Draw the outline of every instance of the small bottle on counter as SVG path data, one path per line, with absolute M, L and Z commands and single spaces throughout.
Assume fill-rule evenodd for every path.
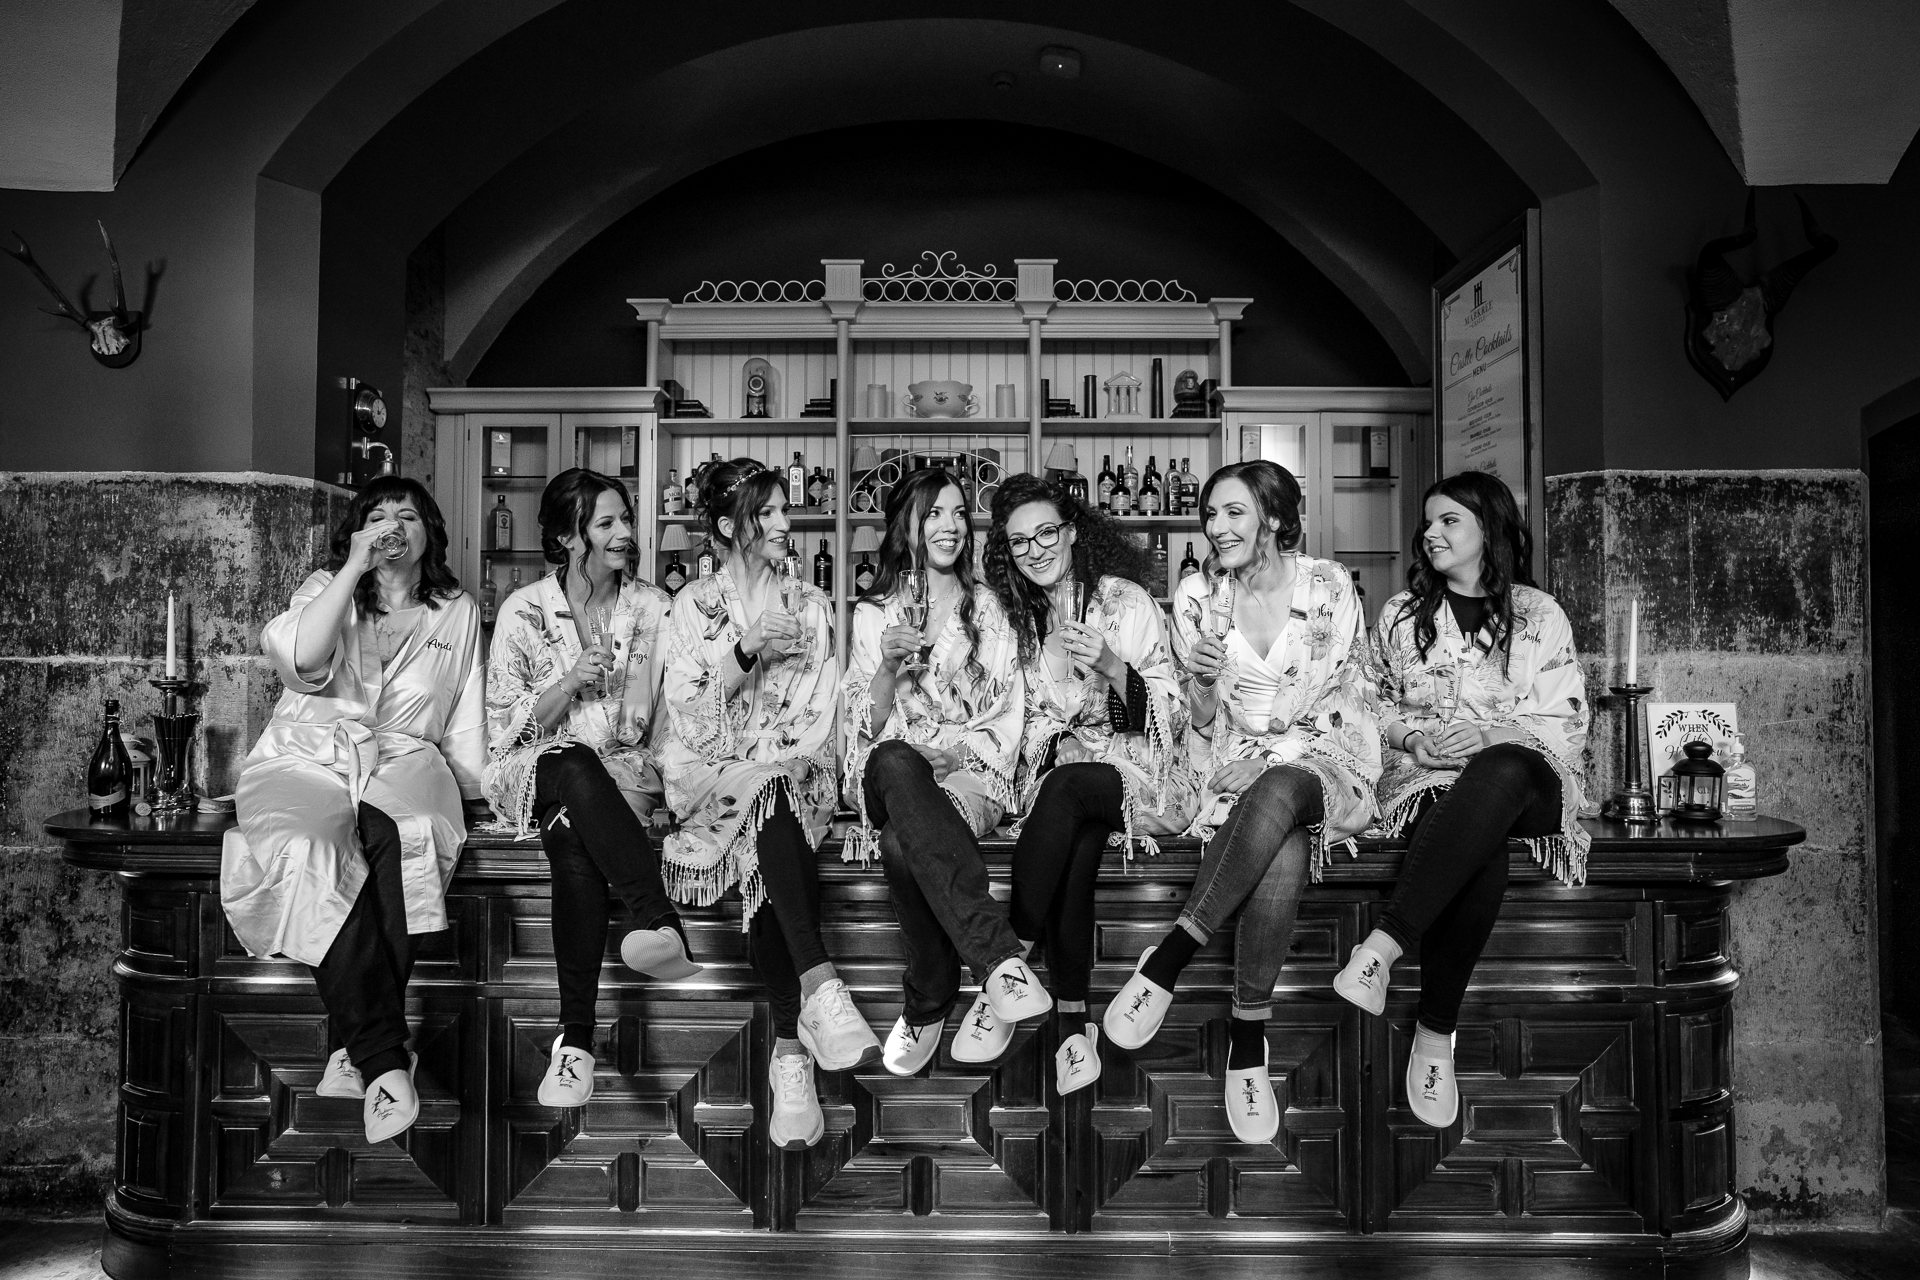
M 1747 759 L 1743 735 L 1731 736 L 1728 746 L 1729 755 L 1724 778 L 1723 817 L 1732 821 L 1754 821 L 1757 817 L 1757 779 L 1754 767 Z

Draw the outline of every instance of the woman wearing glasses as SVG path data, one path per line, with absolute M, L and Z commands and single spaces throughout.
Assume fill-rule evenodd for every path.
M 665 698 L 669 716 L 659 759 L 669 805 L 680 822 L 663 847 L 667 888 L 679 900 L 706 906 L 736 886 L 741 893 L 750 960 L 770 993 L 775 1020 L 770 1139 L 785 1149 L 813 1146 L 825 1134 L 812 1069 L 846 1070 L 879 1056 L 879 1045 L 828 959 L 821 937 L 816 849 L 837 803 L 834 749 L 840 678 L 830 604 L 822 591 L 782 574 L 790 525 L 783 477 L 752 459 L 710 465 L 701 484 L 708 531 L 724 558 L 715 573 L 689 584 L 675 600 L 669 625 Z
M 555 571 L 512 595 L 503 606 L 489 652 L 487 696 L 491 761 L 484 779 L 489 803 L 523 837 L 536 824 L 551 868 L 553 941 L 560 994 L 560 1026 L 537 1096 L 542 1106 L 581 1107 L 593 1095 L 595 1007 L 610 915 L 610 890 L 626 905 L 629 923 L 620 951 L 628 967 L 662 980 L 679 980 L 701 971 L 689 958 L 683 927 L 662 882 L 659 860 L 642 824 L 663 793 L 652 744 L 665 658 L 661 642 L 670 604 L 666 593 L 630 573 L 635 544 L 631 502 L 618 480 L 576 467 L 556 476 L 541 495 L 541 545 Z
M 933 1057 L 966 960 L 982 990 L 952 1046 L 956 1060 L 977 1064 L 999 1056 L 1006 1039 L 983 1043 L 975 1023 L 1004 1028 L 1045 1013 L 1049 999 L 1025 964 L 1023 949 L 991 892 L 976 838 L 994 827 L 1011 804 L 1025 698 L 1012 634 L 994 594 L 974 580 L 972 537 L 964 492 L 943 469 L 920 469 L 890 489 L 878 575 L 854 608 L 845 713 L 846 791 L 862 818 L 848 838 L 848 856 L 866 858 L 878 847 L 893 899 L 906 958 L 903 1010 L 887 1041 L 882 1061 L 895 1075 L 914 1075 Z
M 1379 789 L 1387 835 L 1413 829 L 1400 880 L 1377 928 L 1355 950 L 1334 984 L 1339 994 L 1376 1016 L 1384 1011 L 1391 966 L 1418 940 L 1421 980 L 1416 1029 L 1405 1078 L 1412 1111 L 1429 1126 L 1448 1127 L 1459 1115 L 1451 1042 L 1466 987 L 1496 920 L 1508 881 L 1507 841 L 1519 838 L 1562 883 L 1582 884 L 1590 838 L 1577 819 L 1583 799 L 1581 768 L 1589 715 L 1583 676 L 1564 611 L 1530 581 L 1531 537 L 1507 486 L 1490 475 L 1471 471 L 1442 480 L 1426 492 L 1423 524 L 1413 540 L 1409 588 L 1386 602 L 1376 629 L 1372 654 L 1388 756 Z
M 1129 1050 L 1148 1043 L 1161 1026 L 1183 967 L 1214 933 L 1235 920 L 1235 986 L 1224 1092 L 1231 1128 L 1243 1143 L 1270 1143 L 1281 1119 L 1268 1070 L 1267 1019 L 1302 893 L 1310 877 L 1317 880 L 1330 846 L 1361 833 L 1377 816 L 1373 788 L 1380 770 L 1380 746 L 1367 664 L 1364 624 L 1354 585 L 1343 565 L 1300 555 L 1300 489 L 1290 473 L 1269 461 L 1224 466 L 1210 477 L 1199 496 L 1210 550 L 1206 573 L 1187 576 L 1175 591 L 1173 632 L 1205 786 L 1193 830 L 1207 845 L 1186 907 L 1108 1007 L 1102 1024 L 1110 1038 Z
M 1198 791 L 1185 754 L 1186 713 L 1160 609 L 1146 588 L 1148 559 L 1122 528 L 1036 476 L 1018 475 L 1006 480 L 995 500 L 986 554 L 989 578 L 1014 626 L 1026 688 L 1026 728 L 1019 780 L 1024 809 L 1013 864 L 1012 923 L 1024 949 L 1043 939 L 1061 1022 L 1055 1080 L 1063 1095 L 1085 1087 L 1099 1078 L 1098 1032 L 1087 1013 L 1094 943 L 1094 888 L 1104 851 L 1117 836 L 1129 857 L 1136 839 L 1152 851 L 1152 836 L 1183 831 L 1191 820 Z M 990 1025 L 979 1032 L 1003 1046 L 1012 1028 Z M 972 1020 L 955 1041 L 957 1057 Z

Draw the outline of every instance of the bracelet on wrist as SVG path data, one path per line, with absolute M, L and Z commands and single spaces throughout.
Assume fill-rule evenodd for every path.
M 750 672 L 758 660 L 758 655 L 748 655 L 737 640 L 733 647 L 734 656 L 738 665 L 743 672 Z

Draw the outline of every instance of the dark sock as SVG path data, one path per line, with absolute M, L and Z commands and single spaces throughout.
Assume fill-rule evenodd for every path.
M 662 928 L 670 928 L 677 934 L 686 955 L 691 958 L 691 947 L 683 924 L 677 913 L 669 912 L 645 923 L 636 923 L 634 927 L 641 930 L 652 930 Z
M 376 1053 L 365 1061 L 354 1064 L 361 1073 L 364 1085 L 371 1086 L 381 1075 L 393 1070 L 407 1071 L 410 1061 L 407 1050 L 402 1046 Z
M 1166 990 L 1173 990 L 1183 969 L 1196 953 L 1201 944 L 1184 927 L 1176 923 L 1147 959 L 1141 970 L 1143 976 Z
M 1268 1020 L 1230 1017 L 1228 1021 L 1228 1069 L 1233 1070 L 1248 1070 L 1262 1066 L 1265 1060 L 1264 1050 Z
M 592 1054 L 594 1028 L 593 1024 L 564 1024 L 561 1044 L 565 1047 L 576 1049 L 589 1054 Z

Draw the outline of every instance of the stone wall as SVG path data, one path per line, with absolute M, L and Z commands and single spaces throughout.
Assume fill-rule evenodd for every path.
M 188 674 L 196 681 L 203 719 L 198 774 L 212 793 L 226 792 L 278 694 L 278 683 L 259 655 L 258 632 L 324 554 L 332 523 L 344 512 L 344 492 L 306 480 L 259 474 L 65 473 L 0 473 L 0 767 L 0 1039 L 0 1209 L 45 1209 L 97 1204 L 110 1176 L 114 1141 L 117 997 L 108 962 L 119 946 L 117 892 L 107 876 L 67 869 L 40 827 L 49 815 L 84 804 L 84 769 L 98 736 L 103 699 L 120 699 L 125 733 L 148 736 L 159 696 L 145 681 L 161 672 L 168 587 L 178 593 Z
M 1762 810 L 1799 822 L 1809 831 L 1787 874 L 1739 889 L 1733 914 L 1732 955 L 1743 976 L 1736 1007 L 1734 1057 L 1738 1092 L 1737 1181 L 1756 1220 L 1877 1225 L 1885 1203 L 1872 831 L 1871 717 L 1865 625 L 1865 478 L 1855 471 L 1605 472 L 1557 476 L 1546 482 L 1550 587 L 1568 610 L 1597 700 L 1590 763 L 1602 797 L 1617 784 L 1623 716 L 1600 691 L 1622 681 L 1628 601 L 1641 600 L 1641 680 L 1662 700 L 1693 698 L 1735 702 L 1758 775 Z

